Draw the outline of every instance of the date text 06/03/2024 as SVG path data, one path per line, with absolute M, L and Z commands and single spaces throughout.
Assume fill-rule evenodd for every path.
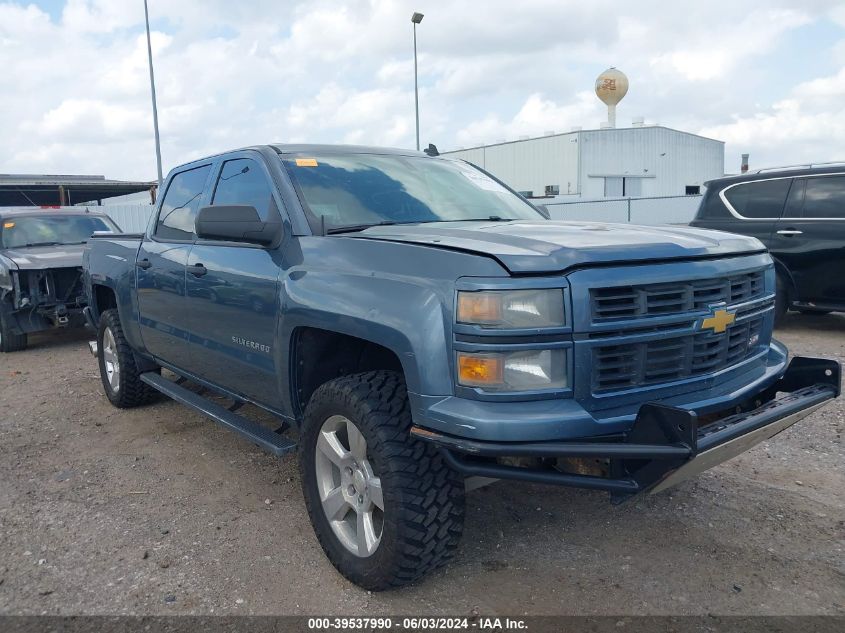
M 320 618 L 308 618 L 308 630 L 357 630 L 361 629 L 376 630 L 404 629 L 409 630 L 469 630 L 473 629 L 487 631 L 520 630 L 527 630 L 527 623 L 521 619 L 493 617 L 478 617 L 471 619 L 467 617 L 406 617 L 402 618 L 380 617 L 358 617 Z

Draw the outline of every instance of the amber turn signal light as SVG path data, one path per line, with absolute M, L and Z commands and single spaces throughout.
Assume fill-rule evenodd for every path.
M 466 386 L 483 386 L 500 385 L 503 381 L 503 359 L 499 356 L 487 356 L 458 353 L 458 365 L 459 383 Z

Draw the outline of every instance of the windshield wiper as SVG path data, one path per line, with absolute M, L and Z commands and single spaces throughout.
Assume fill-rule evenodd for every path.
M 446 220 L 437 220 L 434 222 L 509 222 L 516 221 L 516 218 L 503 218 L 499 216 L 495 215 L 490 215 L 492 216 L 473 218 L 452 219 Z
M 54 241 L 52 242 L 46 242 L 28 243 L 24 244 L 18 247 L 30 247 L 51 246 L 60 245 L 63 243 Z
M 375 223 L 367 224 L 351 225 L 326 229 L 325 233 L 328 235 L 341 233 L 362 231 L 375 226 L 385 226 L 398 224 L 394 221 L 383 221 Z

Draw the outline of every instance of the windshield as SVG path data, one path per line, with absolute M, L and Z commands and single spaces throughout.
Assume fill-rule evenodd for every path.
M 326 228 L 361 227 L 379 224 L 474 220 L 540 220 L 544 218 L 536 209 L 480 170 L 460 161 L 399 155 L 351 154 L 321 155 L 282 157 L 301 197 L 313 227 L 319 227 L 324 220 Z
M 102 217 L 82 215 L 40 215 L 38 216 L 11 216 L 2 220 L 2 231 L 0 235 L 0 242 L 3 248 L 9 248 L 44 245 L 80 244 L 85 243 L 95 231 L 119 231 L 113 223 Z

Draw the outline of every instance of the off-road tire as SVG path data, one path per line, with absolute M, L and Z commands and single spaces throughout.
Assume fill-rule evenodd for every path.
M 124 335 L 117 309 L 107 309 L 101 315 L 97 335 L 98 354 L 97 354 L 101 380 L 106 396 L 113 405 L 119 408 L 130 408 L 146 404 L 156 396 L 157 392 L 151 387 L 141 381 L 139 372 L 134 355 Z M 116 346 L 116 351 L 119 362 L 120 387 L 116 392 L 108 382 L 104 360 L 103 345 L 105 333 L 107 329 L 111 330 Z
M 787 312 L 789 304 L 789 292 L 788 287 L 781 274 L 776 274 L 776 291 L 775 302 L 774 321 L 776 327 L 782 324 Z
M 14 352 L 24 350 L 27 346 L 27 334 L 16 334 L 12 333 L 6 317 L 1 308 L 0 311 L 0 352 Z
M 303 492 L 308 512 L 317 537 L 328 558 L 343 576 L 365 589 L 379 591 L 408 584 L 447 562 L 454 554 L 462 534 L 464 514 L 464 483 L 462 478 L 448 466 L 434 447 L 411 436 L 409 432 L 412 423 L 405 382 L 399 373 L 388 371 L 373 371 L 340 378 L 327 382 L 316 390 L 306 407 L 299 449 L 299 459 Z M 373 554 L 364 558 L 353 555 L 336 537 L 323 510 L 318 489 L 315 460 L 319 433 L 325 421 L 336 415 L 344 416 L 358 427 L 366 440 L 368 457 L 381 481 L 384 498 L 384 522 L 380 544 Z

